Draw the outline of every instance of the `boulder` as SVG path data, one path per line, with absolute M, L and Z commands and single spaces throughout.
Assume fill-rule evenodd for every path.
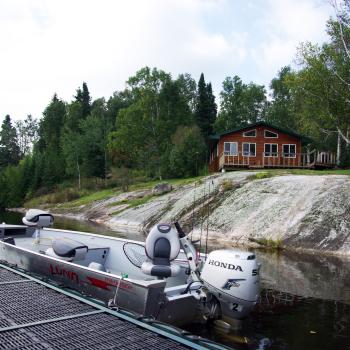
M 152 194 L 155 195 L 161 195 L 169 192 L 172 191 L 173 188 L 171 184 L 167 183 L 161 183 L 156 185 L 155 185 L 152 190 Z

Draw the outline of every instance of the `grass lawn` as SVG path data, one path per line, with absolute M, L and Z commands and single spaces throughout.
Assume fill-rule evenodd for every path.
M 329 169 L 321 170 L 301 169 L 267 169 L 266 172 L 271 174 L 272 175 L 283 175 L 287 174 L 300 175 L 350 175 L 350 169 Z
M 36 197 L 24 203 L 24 207 L 35 207 L 49 204 L 53 206 L 60 203 L 58 207 L 62 209 L 68 209 L 90 204 L 96 201 L 103 200 L 116 196 L 122 192 L 120 188 L 111 188 L 95 191 L 91 191 L 87 192 L 86 190 L 79 193 L 78 191 L 71 189 L 71 191 L 75 191 L 76 197 L 70 200 L 65 195 L 68 189 Z M 151 189 L 156 185 L 163 182 L 166 182 L 176 186 L 189 184 L 200 180 L 205 176 L 197 176 L 197 177 L 178 179 L 167 179 L 163 181 L 157 180 L 133 184 L 129 186 L 129 191 L 147 190 Z M 149 195 L 142 198 L 130 199 L 132 200 L 120 202 L 133 207 L 143 204 L 149 200 L 153 195 Z

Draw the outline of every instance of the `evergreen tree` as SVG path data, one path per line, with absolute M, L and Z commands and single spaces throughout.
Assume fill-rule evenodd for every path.
M 40 169 L 34 168 L 34 171 L 36 179 L 33 183 L 50 188 L 64 179 L 65 169 L 65 165 L 61 150 L 61 136 L 66 114 L 66 104 L 61 100 L 55 94 L 43 113 L 43 117 L 40 122 L 39 129 L 39 139 L 38 144 L 34 148 L 35 160 L 34 164 L 40 166 Z M 39 162 L 38 158 L 41 158 Z
M 60 148 L 60 139 L 66 113 L 66 105 L 62 100 L 58 99 L 57 94 L 54 95 L 51 101 L 44 111 L 43 116 L 39 124 L 39 146 L 40 150 L 44 150 L 50 148 L 59 152 Z
M 211 83 L 208 83 L 207 86 L 207 92 L 209 107 L 209 129 L 208 131 L 210 136 L 213 132 L 213 126 L 216 120 L 217 114 L 217 105 L 215 101 L 215 97 L 212 90 L 212 86 Z
M 85 176 L 92 177 L 96 177 L 105 178 L 108 164 L 107 153 L 107 124 L 106 105 L 105 100 L 102 98 L 94 101 L 91 113 L 85 120 L 81 121 L 80 130 L 81 128 L 81 135 L 80 139 L 82 163 L 82 169 Z
M 85 119 L 91 112 L 91 98 L 86 83 L 84 82 L 81 90 L 80 86 L 76 91 L 76 95 L 74 96 L 75 100 L 70 103 L 67 107 L 67 115 L 65 123 L 65 128 L 67 128 L 73 132 L 80 132 L 79 129 L 81 121 Z
M 212 92 L 212 87 L 210 83 L 208 85 L 205 83 L 204 74 L 202 73 L 199 80 L 198 84 L 197 95 L 197 100 L 195 112 L 195 119 L 198 126 L 199 127 L 206 142 L 208 142 L 210 136 L 213 132 L 213 124 L 216 118 L 217 108 L 215 101 L 215 97 Z
M 82 107 L 82 118 L 84 118 L 84 119 L 90 114 L 91 110 L 91 99 L 89 91 L 86 83 L 84 82 L 83 81 L 82 88 L 83 89 L 78 88 L 76 93 L 77 93 L 75 97 L 76 101 L 80 102 Z
M 18 145 L 17 133 L 15 128 L 12 124 L 10 116 L 6 115 L 1 127 L 0 136 L 0 169 L 5 167 L 9 165 L 15 165 L 19 163 L 20 157 L 20 149 Z

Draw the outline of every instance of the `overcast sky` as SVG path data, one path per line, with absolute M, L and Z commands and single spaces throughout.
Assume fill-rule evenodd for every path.
M 64 100 L 70 101 L 77 88 L 85 80 L 93 98 L 109 97 L 114 91 L 124 89 L 127 78 L 144 66 L 156 67 L 171 73 L 175 77 L 180 73 L 190 73 L 197 81 L 202 71 L 207 81 L 211 81 L 217 96 L 225 76 L 239 75 L 246 83 L 251 81 L 267 86 L 280 68 L 293 62 L 298 44 L 303 41 L 322 42 L 326 40 L 325 23 L 333 11 L 325 0 L 122 0 L 0 0 L 0 121 L 8 113 L 14 119 L 24 119 L 29 113 L 38 119 L 55 92 Z

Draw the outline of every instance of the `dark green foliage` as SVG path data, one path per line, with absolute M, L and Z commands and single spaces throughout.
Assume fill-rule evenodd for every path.
M 89 186 L 106 186 L 108 176 L 113 176 L 112 166 L 120 172 L 117 185 L 127 189 L 133 175 L 152 178 L 195 176 L 204 168 L 208 160 L 209 136 L 215 132 L 222 132 L 263 120 L 311 137 L 320 150 L 337 150 L 338 135 L 341 136 L 341 160 L 343 165 L 350 165 L 350 84 L 350 21 L 347 15 L 342 14 L 343 27 L 335 20 L 329 20 L 327 27 L 330 41 L 322 46 L 306 43 L 301 45 L 298 51 L 299 71 L 292 71 L 290 67 L 283 67 L 271 83 L 271 100 L 267 101 L 265 87 L 253 83 L 245 84 L 238 76 L 228 77 L 223 81 L 219 116 L 211 84 L 206 82 L 202 73 L 197 84 L 189 74 L 181 74 L 175 80 L 170 74 L 155 68 L 144 67 L 127 80 L 126 90 L 116 92 L 106 101 L 102 98 L 92 101 L 86 82 L 77 89 L 73 101 L 69 103 L 62 101 L 55 94 L 43 113 L 38 132 L 36 121 L 30 116 L 23 122 L 16 122 L 17 132 L 8 115 L 3 122 L 0 135 L 0 208 L 22 205 L 24 199 L 39 193 L 46 193 L 63 183 L 76 183 L 78 187 L 71 191 L 76 195 Z M 73 196 L 65 196 L 60 200 L 68 200 Z
M 286 77 L 285 82 L 290 89 L 291 97 L 289 107 L 299 131 L 312 137 L 319 149 L 337 151 L 337 142 L 339 134 L 339 149 L 347 151 L 345 147 L 346 139 L 350 142 L 346 135 L 350 135 L 350 107 L 349 103 L 350 97 L 349 81 L 350 73 L 350 57 L 344 47 L 344 42 L 349 48 L 350 29 L 346 27 L 342 28 L 344 36 L 342 40 L 338 22 L 330 20 L 326 28 L 331 41 L 320 46 L 309 43 L 303 43 L 298 50 L 298 59 L 301 69 L 296 72 L 289 73 Z M 346 154 L 338 153 L 339 166 L 342 159 L 346 159 Z
M 20 149 L 18 145 L 17 133 L 15 128 L 12 124 L 10 116 L 6 115 L 1 127 L 0 136 L 0 171 L 4 168 L 9 165 L 15 165 L 19 163 L 20 157 Z
M 107 167 L 107 137 L 108 129 L 106 107 L 104 99 L 99 99 L 94 102 L 91 114 L 85 120 L 81 121 L 80 127 L 81 133 L 80 140 L 82 167 L 83 174 L 88 177 L 96 177 L 105 178 Z
M 289 66 L 282 68 L 279 72 L 277 77 L 272 80 L 270 87 L 272 90 L 272 96 L 273 100 L 268 111 L 267 117 L 267 121 L 274 125 L 283 127 L 289 129 L 293 130 L 297 130 L 298 128 L 297 120 L 294 113 L 294 102 L 292 98 L 292 94 L 290 85 L 288 83 L 288 79 L 291 79 L 293 74 L 294 74 Z
M 39 147 L 41 151 L 50 148 L 58 150 L 60 147 L 60 138 L 62 129 L 64 124 L 66 113 L 66 106 L 64 102 L 58 98 L 56 93 L 49 104 L 46 108 L 43 113 L 43 117 L 39 124 Z
M 57 183 L 61 182 L 64 178 L 65 173 L 64 170 L 64 160 L 60 152 L 51 148 L 43 154 L 42 164 L 43 162 L 42 168 L 38 170 L 42 172 L 41 174 L 42 184 L 49 189 L 53 188 Z
M 195 81 L 191 76 L 190 74 L 186 73 L 184 74 L 180 74 L 176 81 L 178 85 L 180 93 L 180 94 L 185 100 L 191 111 L 191 112 L 195 112 L 196 105 L 197 99 L 197 85 Z
M 231 130 L 248 124 L 257 122 L 265 119 L 266 105 L 266 95 L 264 86 L 257 85 L 253 83 L 248 84 L 244 84 L 238 76 L 234 76 L 233 78 L 229 77 L 226 78 L 223 83 L 223 90 L 220 94 L 221 98 L 221 106 L 219 115 L 214 126 L 215 131 L 219 133 Z
M 118 124 L 118 114 L 121 109 L 126 108 L 130 106 L 132 102 L 132 97 L 130 91 L 126 90 L 125 91 L 119 92 L 114 92 L 112 96 L 108 99 L 106 109 L 106 117 L 107 129 L 110 131 L 114 130 Z
M 81 106 L 81 116 L 83 119 L 87 117 L 90 114 L 91 110 L 91 99 L 89 91 L 86 83 L 84 82 L 83 81 L 82 88 L 83 89 L 79 88 L 77 89 L 75 98 L 77 102 L 79 102 Z
M 32 162 L 30 156 L 23 158 L 17 166 L 9 166 L 0 173 L 0 183 L 1 187 L 0 192 L 0 209 L 3 209 L 7 207 L 17 207 L 21 206 L 25 198 L 26 194 L 30 192 L 32 187 L 32 173 L 33 169 Z
M 191 124 L 192 120 L 191 112 L 186 95 L 183 91 L 183 85 L 181 82 L 172 80 L 170 75 L 162 71 L 145 67 L 136 73 L 136 75 L 130 78 L 128 82 L 133 103 L 129 107 L 120 110 L 118 114 L 116 131 L 109 134 L 109 148 L 115 162 L 115 164 L 144 169 L 150 177 L 163 177 L 167 171 L 169 166 L 165 160 L 167 159 L 166 153 L 171 142 L 171 137 L 178 126 Z
M 194 126 L 187 127 L 180 125 L 173 136 L 173 146 L 169 158 L 170 164 L 169 175 L 172 177 L 176 177 L 197 176 L 200 168 L 204 163 L 206 158 L 206 147 L 204 139 L 198 127 Z
M 65 172 L 64 159 L 61 150 L 61 136 L 63 131 L 64 123 L 66 119 L 66 104 L 61 100 L 55 94 L 43 113 L 43 117 L 39 124 L 39 139 L 38 143 L 34 149 L 35 162 L 41 169 L 35 169 L 36 174 L 36 178 L 35 182 L 48 188 L 52 188 L 57 183 L 63 180 Z
M 205 83 L 204 74 L 202 73 L 199 80 L 198 85 L 197 94 L 197 98 L 195 110 L 195 120 L 202 133 L 203 136 L 206 142 L 208 142 L 210 136 L 213 132 L 213 125 L 216 119 L 217 110 L 217 106 L 215 102 L 215 96 L 213 95 L 211 83 L 207 84 Z

